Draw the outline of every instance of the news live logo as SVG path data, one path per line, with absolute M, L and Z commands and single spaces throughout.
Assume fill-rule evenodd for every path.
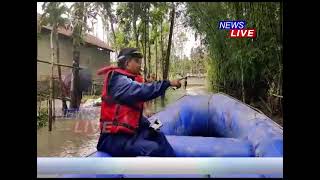
M 228 20 L 226 21 L 219 21 L 219 29 L 222 30 L 229 30 L 228 38 L 255 38 L 256 36 L 256 29 L 252 28 L 247 29 L 246 26 L 246 21 L 241 20 L 237 21 Z

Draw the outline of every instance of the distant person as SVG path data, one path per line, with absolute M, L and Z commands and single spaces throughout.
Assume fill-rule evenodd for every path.
M 184 87 L 186 90 L 187 84 L 187 78 L 186 76 L 184 83 Z
M 144 83 L 140 72 L 141 70 L 141 62 L 144 55 L 135 48 L 125 48 L 120 51 L 118 58 L 118 67 L 108 66 L 98 70 L 98 75 L 104 75 L 105 79 L 102 94 L 102 98 L 100 122 L 100 129 L 101 131 L 96 150 L 108 153 L 112 156 L 120 157 L 145 156 L 168 157 L 175 157 L 175 153 L 173 149 L 162 132 L 154 129 L 148 119 L 142 115 L 144 102 L 149 101 L 163 95 L 170 86 L 181 87 L 181 84 L 179 80 L 166 80 L 148 83 Z

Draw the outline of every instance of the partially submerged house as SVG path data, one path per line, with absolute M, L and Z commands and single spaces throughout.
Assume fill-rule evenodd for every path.
M 98 38 L 87 33 L 84 38 L 85 45 L 80 48 L 80 66 L 88 68 L 91 71 L 93 79 L 99 79 L 103 78 L 96 75 L 96 71 L 102 67 L 110 64 L 110 52 L 113 52 L 114 50 L 107 46 L 108 45 Z M 72 33 L 71 29 L 58 28 L 59 37 L 60 59 L 60 64 L 72 65 L 73 59 Z M 51 30 L 53 28 L 46 26 L 42 26 L 41 30 L 38 34 L 37 43 L 37 59 L 44 61 L 51 62 L 50 36 Z M 39 81 L 47 79 L 51 74 L 51 64 L 41 63 L 43 62 L 37 62 L 37 80 Z M 62 75 L 64 75 L 69 72 L 71 72 L 72 68 L 65 67 L 61 67 Z M 57 77 L 58 75 L 57 66 L 54 66 L 54 76 Z M 39 24 L 40 15 L 38 13 L 38 26 Z M 56 58 L 55 56 L 54 62 L 56 62 Z M 56 46 L 54 41 L 53 45 Z M 40 27 L 37 29 L 40 30 Z

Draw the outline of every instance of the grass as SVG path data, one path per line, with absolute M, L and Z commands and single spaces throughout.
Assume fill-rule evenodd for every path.
M 44 108 L 40 110 L 37 115 L 37 128 L 40 128 L 46 126 L 48 122 L 48 114 L 47 109 Z

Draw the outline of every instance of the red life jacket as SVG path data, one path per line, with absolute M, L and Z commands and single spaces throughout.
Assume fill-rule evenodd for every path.
M 108 88 L 111 78 L 112 74 L 118 73 L 126 76 L 134 81 L 143 82 L 143 79 L 141 75 L 135 75 L 117 67 L 109 66 L 98 70 L 98 75 L 106 74 L 105 78 L 102 93 L 101 113 L 100 118 L 100 128 L 102 132 L 111 133 L 122 133 L 133 134 L 138 127 L 140 119 L 142 114 L 143 108 L 143 102 L 138 102 L 132 105 L 123 104 L 112 99 L 112 98 L 108 93 Z

